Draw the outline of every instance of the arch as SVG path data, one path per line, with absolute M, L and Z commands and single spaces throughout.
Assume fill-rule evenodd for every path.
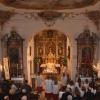
M 39 63 L 39 67 L 42 65 L 40 64 L 45 64 L 47 62 L 47 58 L 51 51 L 51 54 L 55 56 L 54 58 L 55 58 L 53 62 L 53 63 L 62 65 L 67 66 L 67 39 L 68 37 L 63 33 L 57 30 L 51 29 L 47 29 L 49 30 L 44 30 L 40 32 L 38 32 L 38 33 L 34 35 L 34 57 L 35 63 L 34 61 L 34 66 L 37 66 L 37 63 Z M 37 68 L 36 67 L 35 72 L 37 72 Z M 41 72 L 42 72 L 42 70 L 38 70 Z M 60 73 L 60 69 L 59 72 L 57 73 Z M 40 67 L 39 69 L 41 69 Z

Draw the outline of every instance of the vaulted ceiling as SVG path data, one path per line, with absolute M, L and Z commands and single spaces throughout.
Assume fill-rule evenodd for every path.
M 37 9 L 44 9 L 42 10 L 50 9 L 56 10 L 60 9 L 58 10 L 64 9 L 68 9 L 81 8 L 92 5 L 96 4 L 99 0 L 0 0 L 0 2 L 8 6 L 10 6 L 18 8 L 34 9 L 36 10 Z
M 12 15 L 18 13 L 23 14 L 27 13 L 31 15 L 29 16 L 35 17 L 33 16 L 37 17 L 41 17 L 44 20 L 51 21 L 57 19 L 57 18 L 66 17 L 72 16 L 72 17 L 76 15 L 83 14 L 85 15 L 96 24 L 97 27 L 99 27 L 100 13 L 100 0 L 0 0 L 0 23 L 1 25 L 5 23 Z

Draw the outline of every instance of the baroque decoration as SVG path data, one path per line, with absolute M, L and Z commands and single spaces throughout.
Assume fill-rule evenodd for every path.
M 29 19 L 35 18 L 33 19 L 38 20 L 44 20 L 42 21 L 46 24 L 44 25 L 51 27 L 49 26 L 53 26 L 58 19 L 60 20 L 64 20 L 65 18 L 70 19 L 72 19 L 78 16 L 83 15 L 87 16 L 88 18 L 94 22 L 97 27 L 98 30 L 99 28 L 100 13 L 100 11 L 98 10 L 94 10 L 92 11 L 88 9 L 84 9 L 84 10 L 80 12 L 81 11 L 77 12 L 73 12 L 75 11 L 73 10 L 69 12 L 69 10 L 67 13 L 67 10 L 65 11 L 51 10 L 53 9 L 47 10 L 48 9 L 44 10 L 27 12 L 21 12 L 19 13 L 17 9 L 10 9 L 6 11 L 0 11 L 1 12 L 0 17 L 0 24 L 2 24 L 2 25 L 11 17 L 12 17 L 13 14 L 18 14 L 23 16 Z M 74 20 L 79 20 L 77 19 L 76 19 Z
M 93 77 L 94 74 L 98 74 L 97 73 L 94 69 L 93 66 L 95 61 L 95 57 L 94 57 L 96 54 L 97 42 L 98 44 L 99 39 L 97 35 L 95 34 L 97 33 L 90 32 L 90 30 L 89 29 L 85 29 L 84 32 L 79 35 L 76 40 L 77 40 L 77 62 L 78 74 L 82 76 L 82 77 L 86 76 L 84 77 Z
M 62 17 L 62 13 L 55 11 L 42 11 L 44 12 L 39 12 L 38 15 L 45 23 L 48 27 L 49 25 L 49 27 L 54 25 L 56 20 L 57 20 L 57 19 Z
M 56 64 L 57 66 L 59 65 L 63 65 L 67 66 L 67 59 L 66 61 L 67 56 L 67 52 L 66 48 L 67 44 L 67 37 L 63 34 L 55 30 L 45 30 L 40 33 L 35 35 L 34 38 L 34 48 L 35 46 L 34 52 L 35 56 L 34 54 L 34 66 L 37 66 L 40 67 L 38 71 L 39 72 L 45 73 L 48 69 L 48 68 L 50 69 L 51 67 L 50 66 L 52 66 L 53 66 L 52 69 L 53 74 L 54 72 L 58 73 L 57 72 L 55 68 Z M 43 67 L 47 68 L 44 70 L 41 68 Z M 36 68 L 35 71 L 36 72 L 37 72 L 37 68 L 36 67 L 34 68 Z M 48 65 L 50 65 L 48 66 L 50 67 L 47 67 Z
M 11 34 L 6 34 L 2 37 L 1 42 L 2 40 L 2 48 L 3 56 L 2 54 L 3 58 L 7 57 L 9 61 L 9 68 L 10 74 L 10 78 L 17 77 L 18 78 L 19 77 L 23 77 L 23 43 L 24 39 L 15 31 L 17 30 L 13 30 L 9 33 Z
M 100 12 L 96 11 L 92 11 L 87 13 L 86 14 L 90 20 L 92 20 L 97 27 L 98 30 L 99 28 L 99 24 L 100 16 Z
M 18 8 L 32 9 L 37 10 L 37 9 L 40 10 L 38 9 L 42 10 L 40 9 L 45 10 L 47 9 L 51 10 L 49 9 L 56 10 L 61 9 L 59 10 L 63 9 L 67 9 L 80 8 L 96 4 L 99 0 L 1 0 L 0 2 L 1 2 L 6 5 L 9 6 L 15 7 Z
M 7 21 L 10 19 L 10 18 L 14 13 L 6 11 L 0 11 L 0 24 L 2 25 Z
M 29 19 L 35 18 L 34 19 L 38 20 L 37 19 L 43 20 L 44 24 L 49 27 L 53 26 L 56 22 L 58 19 L 63 20 L 64 20 L 65 18 L 72 19 L 77 16 L 82 15 L 86 15 L 89 19 L 93 21 L 97 28 L 98 29 L 99 29 L 99 25 L 100 15 L 100 11 L 95 10 L 97 11 L 88 11 L 86 10 L 85 12 L 81 13 L 82 12 L 76 13 L 72 12 L 66 13 L 68 12 L 61 12 L 49 10 L 50 11 L 46 10 L 44 11 L 35 12 L 20 14 Z M 0 24 L 3 25 L 11 16 L 15 14 L 15 12 L 9 12 L 11 11 L 4 12 L 2 11 L 0 15 L 1 20 L 0 18 Z

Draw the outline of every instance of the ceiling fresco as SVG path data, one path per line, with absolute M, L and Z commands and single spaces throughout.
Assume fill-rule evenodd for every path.
M 0 25 L 3 25 L 8 19 L 9 21 L 9 18 L 15 13 L 5 11 L 5 12 L 0 10 Z
M 32 9 L 37 10 L 35 9 L 39 10 L 42 9 L 40 10 L 44 9 L 42 10 L 50 9 L 57 10 L 68 9 L 81 8 L 96 4 L 99 0 L 0 0 L 0 2 L 8 6 L 10 6 L 18 8 Z

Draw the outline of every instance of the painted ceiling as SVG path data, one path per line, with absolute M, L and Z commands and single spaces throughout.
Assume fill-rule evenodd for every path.
M 84 15 L 86 16 L 95 23 L 97 27 L 99 27 L 100 13 L 100 0 L 0 0 L 0 25 L 2 25 L 3 26 L 5 22 L 9 20 L 9 18 L 10 18 L 15 14 L 19 14 L 25 17 L 30 18 L 38 19 L 42 19 L 46 25 L 50 27 L 50 26 L 54 25 L 56 20 L 59 19 L 65 19 L 66 17 L 71 18 L 72 18 L 79 15 Z
M 42 9 L 44 10 L 49 9 L 57 10 L 68 9 L 81 8 L 96 4 L 99 0 L 0 0 L 0 2 L 8 6 L 19 8 L 32 9 L 37 10 L 41 10 L 39 9 L 43 10 Z

